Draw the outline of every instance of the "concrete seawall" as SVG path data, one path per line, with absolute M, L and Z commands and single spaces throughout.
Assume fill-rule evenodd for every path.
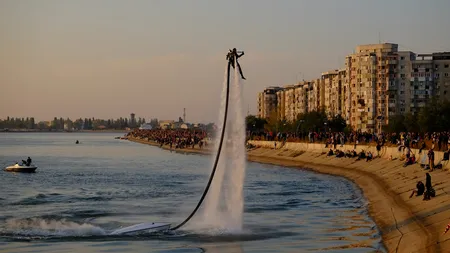
M 265 148 L 274 149 L 276 143 L 277 150 L 278 149 L 293 151 L 304 151 L 318 153 L 329 152 L 330 146 L 325 148 L 325 144 L 315 143 L 302 143 L 288 142 L 283 145 L 283 142 L 265 141 L 250 141 L 248 142 L 258 147 Z M 381 148 L 380 155 L 383 158 L 389 159 L 391 157 L 394 159 L 400 159 L 401 156 L 406 154 L 406 150 L 402 149 L 400 152 L 398 147 L 389 147 L 385 146 Z M 336 148 L 343 151 L 350 150 L 355 150 L 357 153 L 363 150 L 372 152 L 372 154 L 377 155 L 376 146 L 370 145 L 337 145 Z M 423 150 L 421 154 L 419 154 L 420 149 L 411 149 L 411 151 L 416 157 L 418 163 L 420 163 L 424 156 L 426 156 L 428 151 L 427 149 Z M 435 151 L 435 164 L 436 164 L 443 159 L 444 153 L 445 152 Z M 450 168 L 450 164 L 447 160 L 447 162 L 442 162 L 444 168 Z M 426 164 L 428 164 L 428 158 L 426 158 Z
M 436 197 L 428 201 L 423 201 L 422 196 L 409 198 L 410 194 L 419 180 L 425 183 L 425 171 L 417 164 L 403 167 L 404 161 L 400 161 L 403 151 L 399 152 L 397 147 L 384 147 L 380 153 L 381 157 L 368 162 L 364 161 L 355 161 L 355 158 L 343 158 L 327 157 L 324 153 L 330 150 L 324 144 L 294 143 L 277 143 L 277 149 L 274 149 L 274 141 L 248 141 L 256 147 L 246 152 L 249 161 L 294 167 L 345 177 L 353 181 L 361 188 L 369 202 L 368 210 L 381 232 L 384 245 L 389 252 L 450 252 L 450 232 L 446 235 L 441 234 L 450 219 L 450 183 L 447 179 L 450 175 L 448 164 L 444 163 L 444 168 L 430 172 L 433 186 L 436 192 Z M 210 154 L 212 150 L 189 149 L 176 150 L 177 152 L 188 153 Z M 377 154 L 375 146 L 357 145 L 356 151 L 365 150 Z M 337 145 L 337 149 L 348 150 L 353 150 L 355 145 Z M 435 152 L 435 164 L 442 159 L 443 152 Z M 156 143 L 143 140 L 129 140 L 152 145 L 157 145 Z M 420 163 L 419 150 L 413 149 L 413 151 Z M 169 149 L 166 145 L 161 148 Z M 394 160 L 390 160 L 391 155 Z

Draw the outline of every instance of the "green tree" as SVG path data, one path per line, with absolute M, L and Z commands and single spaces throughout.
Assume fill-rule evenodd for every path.
M 404 116 L 404 121 L 403 123 L 406 131 L 411 132 L 418 132 L 420 131 L 419 126 L 417 122 L 418 121 L 417 117 L 418 116 L 411 113 L 406 113 Z
M 159 123 L 157 118 L 152 118 L 154 119 L 151 119 L 149 124 L 150 124 L 153 129 L 157 128 L 159 127 Z
M 259 131 L 263 131 L 264 129 L 264 125 L 268 122 L 264 119 L 259 118 L 253 115 L 248 115 L 246 118 L 246 129 L 253 132 Z
M 31 117 L 29 123 L 29 127 L 27 128 L 34 129 L 35 127 L 35 121 L 34 117 Z
M 54 118 L 51 124 L 51 129 L 56 129 L 54 130 L 58 129 L 58 125 L 59 125 L 57 117 L 54 117 Z
M 332 119 L 328 121 L 328 126 L 332 131 L 337 132 L 343 132 L 347 126 L 346 123 L 345 119 L 340 115 L 335 115 L 337 116 L 332 117 Z
M 272 132 L 277 132 L 279 129 L 279 121 L 277 113 L 274 109 L 269 115 L 269 116 L 266 120 L 267 124 L 266 122 L 265 127 L 264 125 L 265 130 Z
M 406 131 L 406 128 L 404 124 L 405 118 L 405 116 L 403 115 L 394 115 L 390 117 L 389 116 L 388 126 L 387 124 L 384 128 L 384 131 L 389 132 L 402 132 Z
M 443 123 L 439 120 L 441 117 L 440 113 L 442 113 L 442 102 L 439 102 L 436 98 L 432 98 L 426 105 L 425 107 L 421 108 L 420 112 L 419 110 L 418 121 L 419 127 L 421 132 L 428 132 L 439 131 L 441 128 L 441 123 Z

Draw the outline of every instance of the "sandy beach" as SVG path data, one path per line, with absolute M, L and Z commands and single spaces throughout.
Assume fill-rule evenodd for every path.
M 270 146 L 274 143 L 251 141 L 256 147 L 248 151 L 247 156 L 249 161 L 300 168 L 338 176 L 342 176 L 356 183 L 362 190 L 369 203 L 368 207 L 369 213 L 376 223 L 381 232 L 383 242 L 388 252 L 450 252 L 450 233 L 443 235 L 443 231 L 450 220 L 450 194 L 450 183 L 447 179 L 450 173 L 446 168 L 448 163 L 444 168 L 430 172 L 433 186 L 436 192 L 436 197 L 424 202 L 422 196 L 409 198 L 412 191 L 416 186 L 417 181 L 425 182 L 425 171 L 417 164 L 403 167 L 404 162 L 397 158 L 398 153 L 393 153 L 394 160 L 387 159 L 393 151 L 383 151 L 381 157 L 368 162 L 364 160 L 357 161 L 353 158 L 343 158 L 327 157 L 325 153 L 327 149 L 321 144 L 305 146 L 297 145 L 286 145 L 282 148 L 276 149 Z M 186 148 L 174 152 L 204 154 L 211 154 L 211 150 Z M 159 147 L 157 143 L 136 139 L 129 140 Z M 357 149 L 369 149 L 368 147 L 361 146 Z M 164 150 L 170 147 L 163 146 Z

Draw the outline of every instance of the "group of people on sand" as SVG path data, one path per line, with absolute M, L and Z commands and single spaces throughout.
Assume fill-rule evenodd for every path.
M 330 149 L 327 154 L 327 156 L 334 156 L 337 158 L 356 158 L 356 161 L 358 161 L 366 159 L 367 162 L 372 160 L 374 157 L 372 153 L 373 152 L 367 151 L 367 152 L 363 150 L 359 152 L 359 153 L 354 150 L 348 150 L 344 152 L 344 151 L 337 149 L 333 151 L 334 150 Z
M 127 134 L 128 137 L 144 139 L 148 141 L 153 141 L 157 143 L 161 146 L 167 145 L 171 148 L 180 149 L 188 147 L 195 148 L 196 144 L 200 148 L 206 147 L 208 143 L 204 140 L 207 138 L 207 132 L 203 130 L 183 129 L 155 129 L 149 130 L 141 129 L 137 129 Z

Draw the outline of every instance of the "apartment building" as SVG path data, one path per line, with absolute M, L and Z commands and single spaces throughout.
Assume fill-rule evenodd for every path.
M 286 105 L 288 105 L 287 101 L 286 100 L 286 92 L 288 92 L 284 89 L 280 89 L 280 90 L 276 92 L 277 100 L 277 107 L 276 105 L 277 113 L 277 118 L 280 120 L 285 120 L 286 118 Z
M 435 93 L 439 98 L 443 99 L 450 100 L 450 52 L 444 52 L 442 53 L 432 53 L 432 57 L 434 68 L 434 78 L 436 90 Z
M 283 118 L 290 122 L 295 121 L 295 120 L 297 116 L 295 108 L 296 99 L 295 94 L 295 90 L 296 86 L 294 85 L 289 85 L 284 88 L 285 90 L 285 107 L 284 105 L 285 113 L 284 111 L 285 118 Z
M 296 115 L 303 114 L 307 112 L 308 112 L 308 92 L 309 86 L 307 82 L 303 81 L 295 86 L 294 91 L 295 97 L 294 112 Z
M 418 54 L 408 51 L 398 51 L 398 45 L 393 43 L 358 45 L 353 53 L 345 57 L 345 68 L 322 73 L 321 78 L 302 82 L 282 88 L 278 87 L 270 87 L 258 95 L 258 116 L 266 118 L 270 115 L 270 110 L 276 110 L 280 119 L 294 121 L 299 114 L 324 109 L 330 118 L 340 114 L 353 129 L 370 132 L 380 132 L 385 125 L 389 123 L 389 118 L 395 115 L 408 113 L 417 114 L 420 110 L 433 97 L 450 100 L 450 52 L 426 54 Z
M 397 61 L 398 61 L 396 78 L 395 82 L 391 83 L 388 88 L 389 94 L 389 103 L 393 109 L 392 108 L 390 114 L 407 113 L 414 113 L 414 109 L 411 105 L 412 99 L 414 96 L 412 89 L 413 85 L 410 85 L 411 79 L 411 74 L 413 71 L 413 64 L 416 59 L 416 55 L 412 52 L 408 51 L 403 51 L 396 53 L 398 54 Z
M 315 79 L 310 82 L 307 82 L 307 98 L 308 106 L 307 111 L 309 112 L 322 109 L 324 107 L 325 99 L 325 95 L 324 80 L 320 79 Z
M 344 95 L 343 88 L 346 76 L 346 72 L 345 68 L 340 70 L 335 70 L 322 73 L 322 77 L 324 90 L 324 103 L 323 105 L 325 109 L 327 114 L 329 118 L 342 114 L 342 109 L 344 105 L 343 100 L 343 93 Z
M 278 112 L 278 107 L 277 109 L 278 103 L 277 92 L 283 89 L 283 88 L 275 86 L 274 86 L 266 88 L 263 92 L 259 92 L 257 101 L 258 105 L 258 117 L 263 118 L 269 118 L 270 114 L 273 112 Z
M 346 56 L 346 69 L 347 75 L 345 85 L 347 93 L 349 97 L 346 102 L 344 116 L 347 120 L 347 124 L 351 125 L 355 129 L 363 131 L 381 131 L 382 127 L 388 123 L 389 114 L 390 108 L 395 108 L 395 104 L 389 104 L 389 87 L 395 87 L 397 65 L 398 45 L 390 43 L 378 44 L 363 45 L 356 47 L 356 53 Z

